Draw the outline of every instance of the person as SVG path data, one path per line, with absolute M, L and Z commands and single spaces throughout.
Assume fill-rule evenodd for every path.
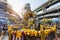
M 0 37 L 2 32 L 3 31 L 3 27 L 1 25 L 0 28 Z
M 3 40 L 3 38 L 4 37 L 0 36 L 0 40 Z
M 0 40 L 4 39 L 3 38 L 2 31 L 3 31 L 3 27 L 1 25 L 0 27 Z

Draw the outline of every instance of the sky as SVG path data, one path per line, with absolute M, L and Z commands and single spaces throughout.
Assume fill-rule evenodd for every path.
M 30 3 L 31 7 L 32 11 L 33 10 L 40 6 L 49 0 L 7 0 L 7 2 L 11 5 L 13 10 L 15 11 L 20 15 L 22 11 L 23 6 L 27 3 Z M 55 7 L 59 5 L 60 5 L 60 3 L 58 3 L 54 5 L 47 9 L 50 9 Z
M 21 11 L 23 7 L 26 3 L 30 3 L 31 7 L 32 10 L 36 9 L 39 5 L 40 6 L 47 1 L 49 0 L 7 0 L 7 2 L 11 5 L 13 10 L 17 12 L 19 14 Z

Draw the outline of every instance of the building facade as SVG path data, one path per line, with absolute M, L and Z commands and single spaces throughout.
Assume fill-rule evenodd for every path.
M 0 24 L 7 24 L 7 19 L 6 15 L 7 11 L 3 8 L 6 8 L 3 6 L 6 5 L 7 7 L 7 5 L 3 3 L 7 3 L 7 0 L 0 0 Z M 3 5 L 3 4 L 4 4 L 4 5 Z

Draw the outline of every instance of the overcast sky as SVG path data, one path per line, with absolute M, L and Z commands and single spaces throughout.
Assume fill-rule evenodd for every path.
M 23 7 L 26 3 L 30 3 L 31 7 L 32 11 L 33 10 L 40 6 L 49 0 L 7 0 L 7 1 L 12 7 L 12 9 L 16 11 L 16 12 L 20 14 Z M 60 3 L 58 3 L 54 5 L 49 8 L 49 9 L 52 8 L 56 7 L 56 6 L 60 5 Z
M 32 11 L 33 10 L 37 8 L 37 7 L 41 5 L 47 1 L 49 0 L 7 0 L 10 5 L 12 5 L 12 7 L 17 13 L 21 12 L 22 7 L 27 3 L 30 3 Z

